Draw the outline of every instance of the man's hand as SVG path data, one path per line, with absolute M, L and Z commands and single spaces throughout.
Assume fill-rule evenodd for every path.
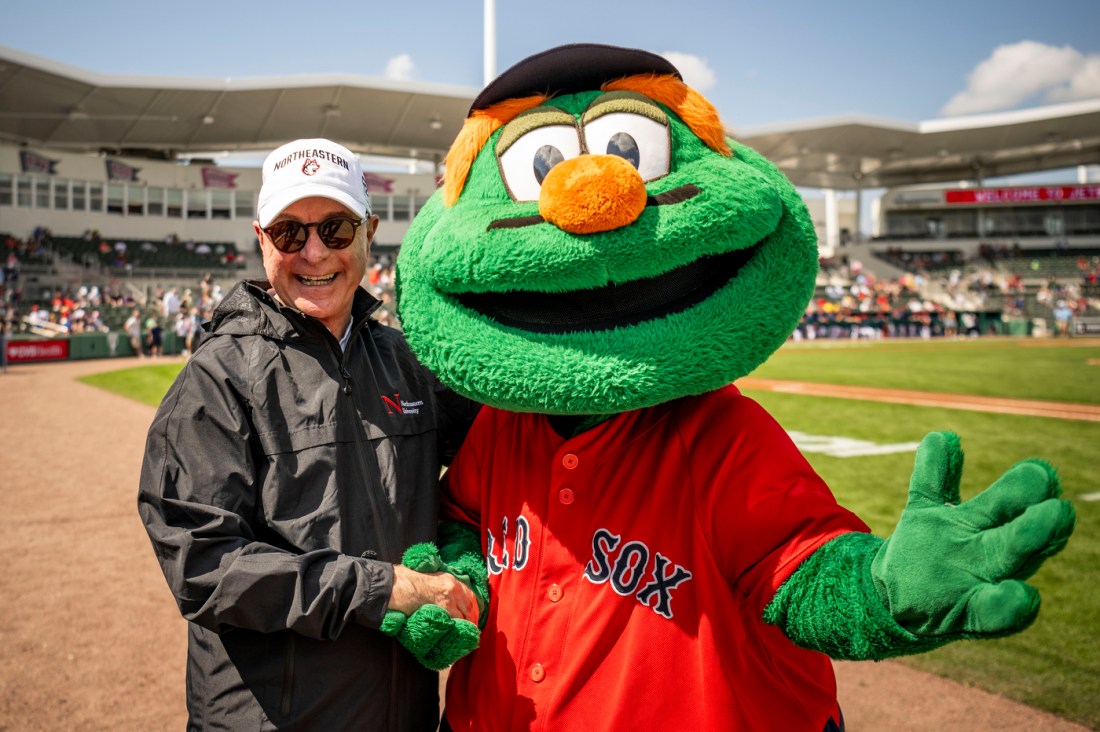
M 445 572 L 422 573 L 401 565 L 395 565 L 393 587 L 388 608 L 410 616 L 423 605 L 436 605 L 444 609 L 453 618 L 462 619 L 477 624 L 479 611 L 476 598 L 472 590 L 453 575 Z
M 434 670 L 444 669 L 477 647 L 481 635 L 478 628 L 479 606 L 475 593 L 454 575 L 444 571 L 444 564 L 435 546 L 429 542 L 412 546 L 405 552 L 402 565 L 394 565 L 394 580 L 387 612 L 380 627 L 381 632 L 397 639 L 423 665 Z

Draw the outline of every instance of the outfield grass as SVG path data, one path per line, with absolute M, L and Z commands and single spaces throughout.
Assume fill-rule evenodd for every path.
M 788 429 L 815 435 L 837 435 L 881 443 L 914 442 L 933 429 L 957 431 L 967 455 L 963 479 L 964 498 L 986 487 L 1017 460 L 1038 455 L 1057 465 L 1067 497 L 1074 501 L 1079 521 L 1074 535 L 1065 550 L 1047 563 L 1032 580 L 1042 593 L 1042 609 L 1036 624 L 1020 635 L 994 641 L 964 641 L 922 656 L 906 658 L 903 662 L 1046 710 L 1100 730 L 1100 650 L 1095 640 L 1100 633 L 1100 502 L 1081 500 L 1082 495 L 1100 491 L 1093 469 L 1100 451 L 1100 423 L 1081 422 L 754 391 L 748 391 Z M 870 345 L 822 343 L 786 346 L 752 376 L 1100 404 L 1100 366 L 1088 364 L 1091 358 L 1100 362 L 1100 341 L 1084 347 L 1073 342 L 1040 349 L 1027 340 L 988 339 L 975 341 L 891 342 Z M 890 534 L 905 503 L 914 453 L 840 459 L 808 452 L 808 460 L 828 482 L 840 502 L 860 515 L 878 535 Z M 183 364 L 177 361 L 86 377 L 84 381 L 155 406 Z
M 959 433 L 966 456 L 963 478 L 964 498 L 986 487 L 1017 460 L 1038 455 L 1055 464 L 1063 481 L 1064 494 L 1074 502 L 1079 523 L 1066 549 L 1043 566 L 1032 580 L 1042 593 L 1042 608 L 1036 624 L 1018 636 L 992 641 L 964 641 L 925 655 L 903 659 L 910 665 L 998 693 L 1095 728 L 1100 728 L 1100 648 L 1095 641 L 1100 629 L 1100 503 L 1073 499 L 1100 490 L 1094 471 L 1100 444 L 1100 423 L 993 414 L 754 391 L 746 392 L 770 411 L 786 429 L 817 435 L 836 435 L 886 443 L 918 441 L 927 431 L 950 430 Z M 841 459 L 810 452 L 806 457 L 832 488 L 839 502 L 858 513 L 878 535 L 889 536 L 905 504 L 914 453 Z
M 1100 339 L 1038 342 L 1034 339 L 979 338 L 958 340 L 822 341 L 786 345 L 751 375 L 762 378 L 961 393 L 985 396 L 1100 404 Z
M 107 372 L 81 377 L 80 381 L 152 406 L 158 406 L 172 382 L 183 366 L 182 360 L 147 366 L 142 366 Z

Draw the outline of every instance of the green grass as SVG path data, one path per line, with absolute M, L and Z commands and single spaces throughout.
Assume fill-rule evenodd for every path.
M 158 405 L 169 387 L 183 366 L 183 362 L 174 362 L 147 366 L 142 366 L 81 377 L 78 381 L 154 406 Z
M 1100 730 L 1100 643 L 1100 503 L 1075 499 L 1079 524 L 1066 549 L 1047 563 L 1032 580 L 1042 593 L 1042 609 L 1036 624 L 1019 635 L 1000 640 L 959 642 L 929 654 L 904 659 L 905 663 L 1039 707 Z M 893 342 L 872 345 L 823 343 L 785 347 L 753 375 L 759 377 L 908 388 L 984 395 L 1100 403 L 1100 366 L 1089 366 L 1088 359 L 1100 359 L 1100 347 L 1060 345 L 1037 349 L 1027 341 L 992 339 L 979 341 Z M 1057 466 L 1069 499 L 1100 490 L 1094 471 L 1100 446 L 1100 423 L 1059 420 L 751 391 L 785 428 L 815 435 L 836 435 L 885 443 L 918 441 L 929 430 L 951 430 L 960 434 L 967 457 L 963 480 L 963 496 L 969 496 L 991 484 L 1007 468 L 1024 457 L 1042 456 Z M 913 453 L 841 459 L 807 452 L 808 460 L 830 485 L 840 502 L 860 515 L 879 536 L 890 534 L 905 503 Z M 150 404 L 157 404 L 183 364 L 175 363 L 133 368 L 83 379 L 87 382 Z
M 969 340 L 899 341 L 846 341 L 787 344 L 751 375 L 762 378 L 961 393 L 985 396 L 1100 404 L 1100 341 L 1092 339 L 1087 346 L 1079 345 L 1083 341 L 1055 341 L 1056 345 L 1040 348 L 1034 339 L 986 339 Z
M 1079 523 L 1066 549 L 1046 564 L 1031 580 L 1042 594 L 1042 608 L 1037 623 L 1019 635 L 994 641 L 964 641 L 925 655 L 903 659 L 909 665 L 992 691 L 1095 728 L 1100 728 L 1100 696 L 1096 692 L 1100 673 L 1100 591 L 1100 502 L 1074 500 Z M 990 485 L 1003 471 L 1022 458 L 1040 455 L 1057 466 L 1067 498 L 1100 490 L 1094 471 L 1100 439 L 1100 423 L 1012 416 L 754 391 L 747 391 L 787 429 L 818 435 L 838 435 L 885 443 L 918 441 L 929 430 L 953 430 L 961 436 L 966 458 L 962 489 L 965 498 Z M 841 459 L 807 452 L 807 458 L 832 489 L 838 501 L 860 515 L 878 536 L 890 535 L 905 503 L 914 453 Z

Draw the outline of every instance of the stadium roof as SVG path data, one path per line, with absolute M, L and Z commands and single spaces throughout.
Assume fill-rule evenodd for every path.
M 99 74 L 0 46 L 0 138 L 11 143 L 165 158 L 211 151 L 269 150 L 293 138 L 321 136 L 337 139 L 359 153 L 440 160 L 456 134 L 478 89 L 341 74 L 232 79 L 121 76 Z M 855 189 L 979 179 L 1100 163 L 1100 99 L 1032 109 L 910 123 L 853 115 L 729 130 L 732 136 L 774 161 L 797 185 L 818 188 Z

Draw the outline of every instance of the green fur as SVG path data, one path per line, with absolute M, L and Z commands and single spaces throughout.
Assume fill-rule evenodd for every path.
M 453 618 L 439 605 L 425 604 L 408 616 L 398 611 L 387 611 L 379 628 L 384 633 L 395 638 L 425 666 L 433 670 L 443 670 L 477 647 L 480 639 L 479 627 L 465 620 Z M 468 582 L 473 578 L 482 577 L 482 591 L 475 590 L 481 610 L 483 626 L 487 605 L 487 591 L 483 558 L 480 567 L 465 560 L 457 573 L 455 567 L 447 565 L 434 545 L 430 543 L 420 543 L 407 548 L 402 560 L 403 565 L 418 572 L 427 573 L 449 571 L 461 580 Z M 486 604 L 482 604 L 482 594 Z
M 959 486 L 964 458 L 956 435 L 949 433 L 931 433 L 920 443 L 910 484 L 909 500 L 893 535 L 882 544 L 869 568 L 881 598 L 899 624 L 920 637 L 945 639 L 998 637 L 1021 631 L 1036 618 L 1039 608 L 1039 591 L 1025 582 L 1045 559 L 1063 549 L 1075 525 L 1074 507 L 1061 498 L 1061 485 L 1053 468 L 1041 460 L 1026 460 L 1010 468 L 989 489 L 961 504 Z
M 808 558 L 778 591 L 764 613 L 765 622 L 778 626 L 788 638 L 802 647 L 824 653 L 835 659 L 852 660 L 881 660 L 890 657 L 924 652 L 945 644 L 944 640 L 920 638 L 899 625 L 880 600 L 877 588 L 871 578 L 869 565 L 884 540 L 869 534 L 851 533 L 833 539 Z
M 712 390 L 752 371 L 788 338 L 811 296 L 817 271 L 816 241 L 811 220 L 795 189 L 775 167 L 747 147 L 734 144 L 735 156 L 728 159 L 708 148 L 669 110 L 673 154 L 669 174 L 646 185 L 651 196 L 692 183 L 703 193 L 680 204 L 648 207 L 633 224 L 600 234 L 574 235 L 547 223 L 515 229 L 487 229 L 493 220 L 537 214 L 538 203 L 513 203 L 501 181 L 492 138 L 475 161 L 460 199 L 448 210 L 435 195 L 411 226 L 398 259 L 398 296 L 407 339 L 422 361 L 455 390 L 471 398 L 501 408 L 557 414 L 612 414 Z M 763 242 L 756 255 L 731 282 L 698 305 L 670 316 L 616 329 L 543 335 L 505 326 L 458 304 L 452 293 L 521 290 L 552 293 L 580 290 L 656 276 L 701 258 L 752 246 Z M 590 92 L 553 99 L 553 105 L 579 117 L 600 93 Z

